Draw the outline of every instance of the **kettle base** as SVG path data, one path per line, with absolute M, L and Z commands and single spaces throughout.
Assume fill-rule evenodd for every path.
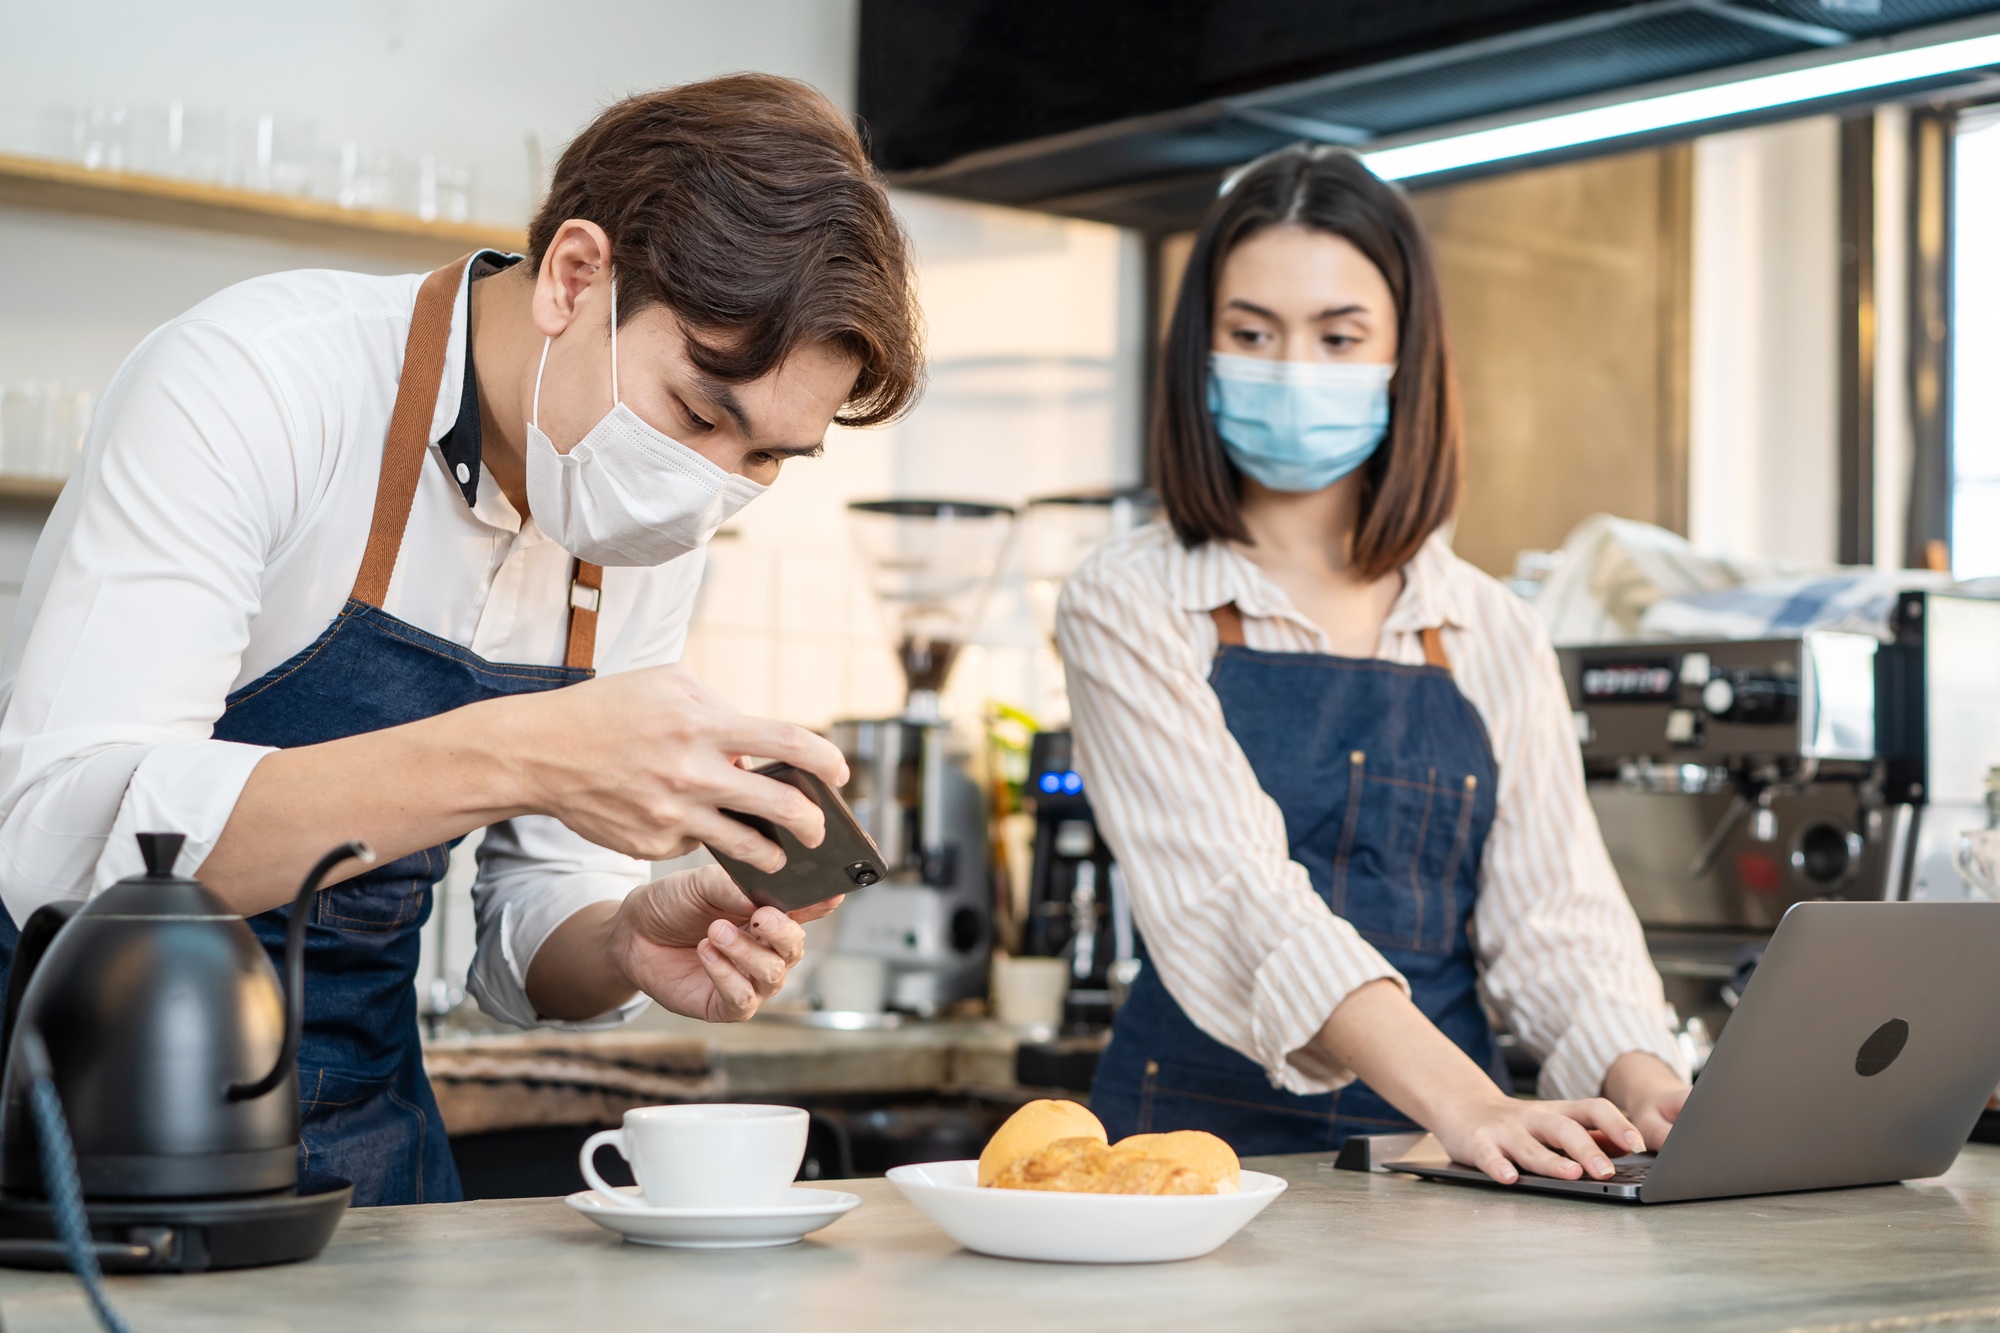
M 311 1259 L 324 1248 L 351 1200 L 352 1186 L 342 1179 L 301 1180 L 298 1192 L 220 1199 L 125 1201 L 86 1201 L 93 1240 L 149 1249 L 147 1258 L 131 1258 L 106 1254 L 99 1261 L 106 1272 L 196 1272 L 270 1265 Z M 0 1195 L 0 1266 L 53 1269 L 69 1267 L 44 1199 Z

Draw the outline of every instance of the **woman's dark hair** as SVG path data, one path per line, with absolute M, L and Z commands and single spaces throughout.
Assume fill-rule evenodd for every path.
M 1154 481 L 1176 534 L 1189 547 L 1214 539 L 1250 540 L 1240 514 L 1242 476 L 1224 451 L 1207 403 L 1214 292 L 1224 262 L 1235 246 L 1269 226 L 1294 225 L 1328 233 L 1349 241 L 1381 272 L 1395 301 L 1398 335 L 1397 369 L 1391 384 L 1391 419 L 1386 439 L 1364 467 L 1358 520 L 1350 560 L 1362 578 L 1377 578 L 1407 562 L 1455 509 L 1460 484 L 1462 447 L 1456 388 L 1447 350 L 1439 286 L 1428 244 L 1405 197 L 1344 150 L 1300 146 L 1279 151 L 1248 166 L 1208 211 L 1194 240 L 1166 341 L 1149 448 Z
M 860 372 L 839 423 L 859 427 L 893 420 L 915 404 L 923 379 L 922 329 L 913 289 L 909 243 L 854 128 L 829 100 L 802 82 L 766 75 L 738 74 L 630 97 L 608 108 L 566 147 L 528 234 L 528 263 L 537 268 L 560 225 L 571 218 L 593 221 L 607 232 L 620 282 L 620 319 L 661 304 L 681 321 L 696 368 L 725 382 L 744 383 L 769 373 L 800 345 L 829 344 L 857 358 Z

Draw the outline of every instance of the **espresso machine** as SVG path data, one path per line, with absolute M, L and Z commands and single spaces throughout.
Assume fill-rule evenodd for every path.
M 977 749 L 957 736 L 943 717 L 939 697 L 961 646 L 975 628 L 1011 535 L 1015 511 L 1003 505 L 964 501 L 895 499 L 850 503 L 850 523 L 872 587 L 894 634 L 908 690 L 904 710 L 898 717 L 836 721 L 831 735 L 848 759 L 851 775 L 843 793 L 892 872 L 881 882 L 850 894 L 839 915 L 838 952 L 882 958 L 888 968 L 887 1002 L 892 1009 L 927 1017 L 984 990 L 992 939 L 992 898 L 987 799 L 976 772 Z
M 1811 899 L 1890 900 L 1966 897 L 1967 887 L 1951 866 L 1961 834 L 1986 822 L 1985 775 L 2000 759 L 2000 692 L 1990 665 L 2000 659 L 2000 601 L 1943 592 L 1908 592 L 1894 605 L 1886 635 L 1822 630 L 1754 640 L 1644 641 L 1565 648 L 1559 652 L 1593 805 L 1606 843 L 1677 1011 L 1718 1030 L 1777 920 L 1793 903 Z
M 1032 869 L 1021 944 L 1023 955 L 1066 958 L 1071 965 L 1071 983 L 1065 1002 L 1065 1026 L 1075 1029 L 1109 1026 L 1116 992 L 1136 976 L 1135 938 L 1122 876 L 1109 847 L 1100 835 L 1072 755 L 1072 737 L 1068 729 L 1046 729 L 1033 736 L 1024 801 L 1035 817 Z M 1141 487 L 1042 497 L 1028 503 L 1024 554 L 1031 598 L 1042 627 L 1053 644 L 1056 606 L 1062 583 L 1100 542 L 1151 521 L 1157 512 L 1157 498 Z

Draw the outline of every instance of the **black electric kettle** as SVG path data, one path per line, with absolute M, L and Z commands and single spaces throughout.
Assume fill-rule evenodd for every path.
M 18 1058 L 16 1033 L 38 1033 L 75 1149 L 76 1171 L 94 1234 L 108 1217 L 148 1220 L 155 1268 L 235 1266 L 214 1249 L 229 1233 L 201 1226 L 237 1218 L 268 1239 L 271 1209 L 294 1209 L 298 1197 L 327 1191 L 302 1188 L 298 1172 L 300 1124 L 297 1060 L 303 1022 L 304 946 L 311 898 L 333 867 L 350 858 L 374 860 L 365 844 L 347 843 L 327 854 L 308 874 L 291 908 L 283 982 L 249 925 L 200 882 L 173 874 L 183 835 L 145 832 L 137 837 L 148 873 L 121 881 L 85 903 L 43 906 L 27 920 L 13 961 L 0 1039 L 0 1235 L 23 1233 L 8 1222 L 48 1197 L 31 1103 L 31 1062 Z M 159 1253 L 159 1225 L 181 1224 L 178 1258 Z M 234 1262 L 270 1262 L 289 1257 L 253 1247 Z

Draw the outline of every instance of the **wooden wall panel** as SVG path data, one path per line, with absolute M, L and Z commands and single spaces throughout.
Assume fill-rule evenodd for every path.
M 1601 510 L 1685 531 L 1687 506 L 1687 385 L 1692 156 L 1687 145 L 1675 145 L 1416 192 L 1413 199 L 1436 250 L 1465 408 L 1468 470 L 1455 548 L 1489 573 L 1505 574 L 1521 549 L 1553 549 L 1579 520 Z

